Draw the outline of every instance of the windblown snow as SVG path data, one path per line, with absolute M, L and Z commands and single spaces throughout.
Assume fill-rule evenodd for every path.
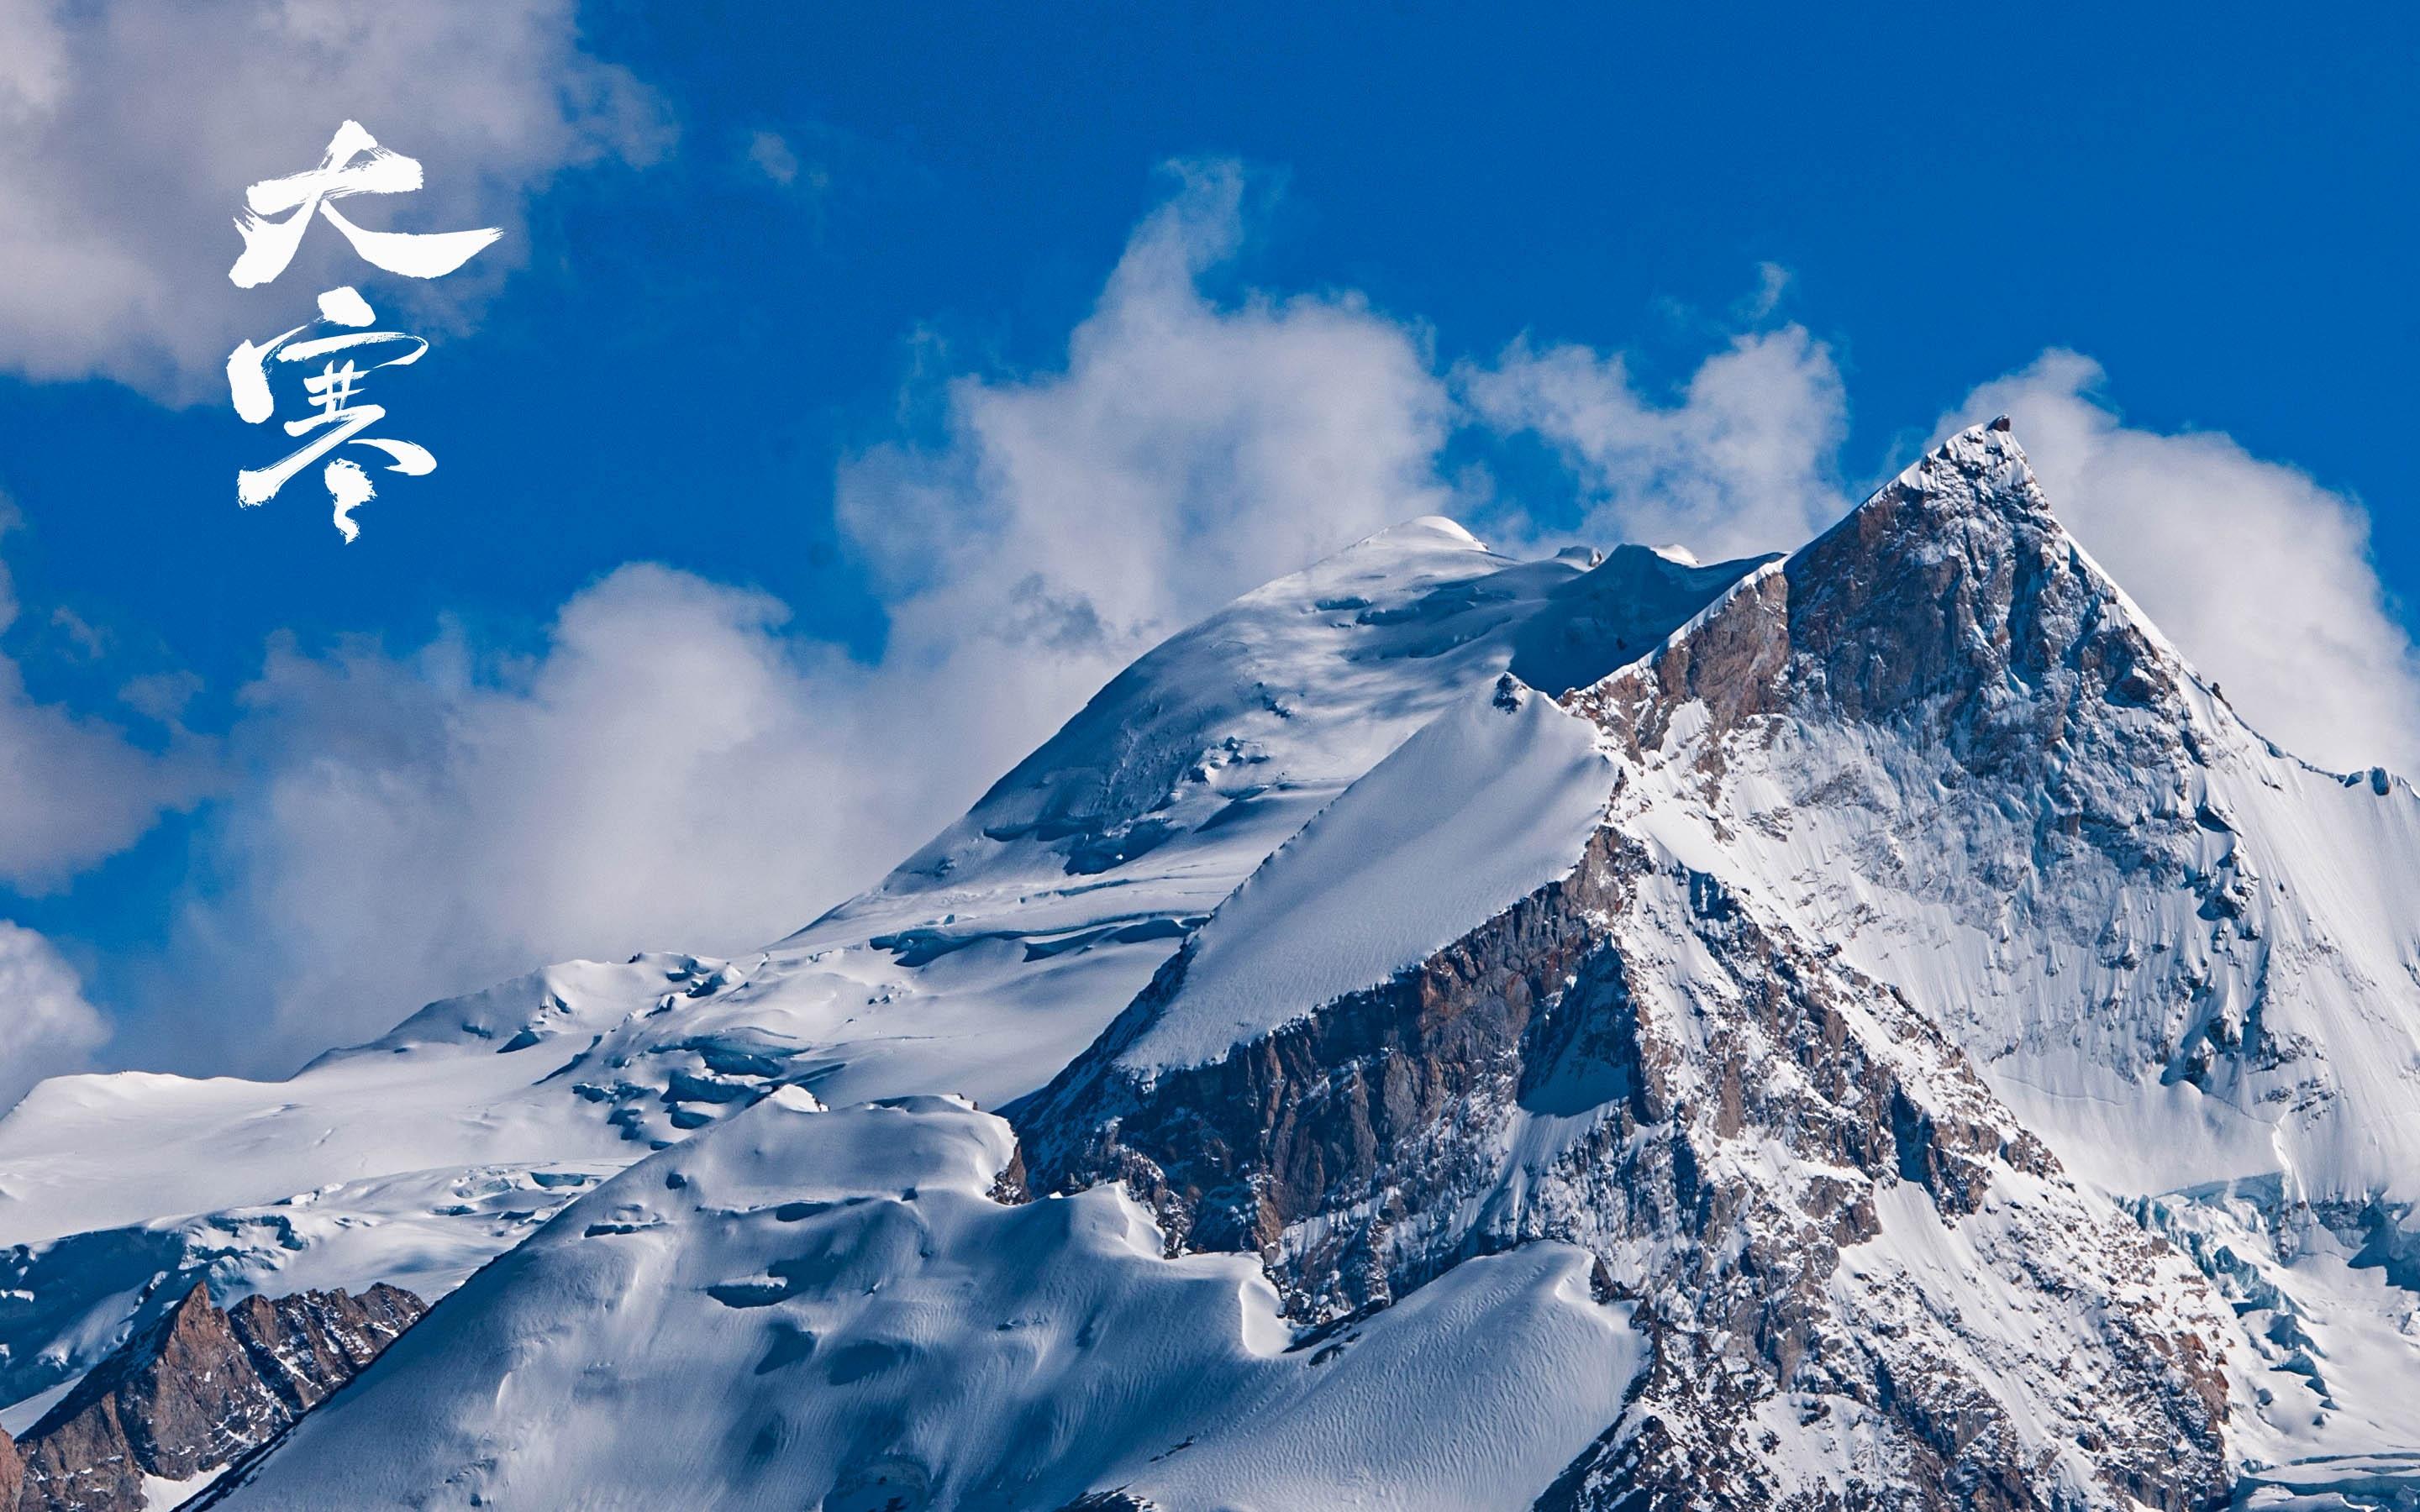
M 435 1494 L 449 1504 L 761 1506 L 772 1502 L 847 1512 L 914 1506 L 1061 1506 L 1092 1490 L 1124 1489 L 1156 1504 L 1460 1508 L 1538 1495 L 1612 1412 L 1638 1361 L 1626 1307 L 1591 1301 L 1585 1254 L 1549 1245 L 1472 1263 L 1400 1308 L 1322 1341 L 1297 1345 L 1255 1262 L 1236 1255 L 1167 1258 L 1146 1214 L 1114 1187 L 1018 1205 L 1001 1202 L 994 1185 L 1014 1153 L 1006 1124 L 954 1100 L 923 1099 L 830 1112 L 786 1088 L 697 1139 L 648 1159 L 576 1202 L 396 1345 L 374 1381 L 313 1415 L 232 1499 L 247 1508 L 396 1504 Z
M 1417 964 L 1533 890 L 1569 872 L 1604 814 L 1616 769 L 1596 746 L 1594 728 L 1508 678 L 1487 697 L 1470 697 L 1404 743 L 1279 850 L 1222 904 L 1192 939 L 1181 988 L 1121 1060 L 1138 1069 L 1201 1064 L 1280 1026 L 1291 1018 Z

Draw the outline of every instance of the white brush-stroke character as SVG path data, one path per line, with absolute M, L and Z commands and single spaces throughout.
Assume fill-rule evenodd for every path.
M 339 212 L 333 201 L 352 194 L 411 193 L 423 187 L 423 166 L 415 160 L 381 147 L 359 123 L 347 119 L 334 133 L 320 165 L 304 173 L 256 182 L 246 192 L 247 211 L 235 222 L 245 246 L 228 274 L 236 286 L 249 288 L 270 283 L 288 266 L 315 212 L 343 234 L 361 256 L 379 268 L 407 276 L 432 280 L 452 271 L 502 235 L 500 228 L 435 233 L 380 232 L 359 227 Z M 267 218 L 281 211 L 289 212 L 280 221 Z
M 302 470 L 347 443 L 375 448 L 390 457 L 386 470 L 412 476 L 426 475 L 436 467 L 432 454 L 415 443 L 362 434 L 387 414 L 382 406 L 356 403 L 358 386 L 377 368 L 414 363 L 427 349 L 427 340 L 400 332 L 363 330 L 375 320 L 374 313 L 358 292 L 348 286 L 326 291 L 318 299 L 322 319 L 289 331 L 261 345 L 246 340 L 228 358 L 226 370 L 233 405 L 245 422 L 258 424 L 271 418 L 275 406 L 269 380 L 269 363 L 303 363 L 325 360 L 319 371 L 302 378 L 303 391 L 318 412 L 284 424 L 287 435 L 299 438 L 318 432 L 309 442 L 272 466 L 239 472 L 239 502 L 246 507 L 263 503 Z M 365 473 L 355 462 L 341 457 L 329 463 L 322 476 L 334 502 L 334 522 L 349 543 L 359 535 L 350 512 L 375 493 Z M 405 349 L 362 367 L 350 353 L 375 347 L 399 345 Z M 341 333 L 296 341 L 316 323 L 349 328 Z

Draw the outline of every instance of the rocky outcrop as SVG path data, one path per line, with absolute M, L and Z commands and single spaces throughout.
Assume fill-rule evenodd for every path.
M 0 1508 L 13 1508 L 18 1506 L 23 1475 L 22 1464 L 16 1443 L 5 1430 L 0 1430 Z
M 353 1377 L 427 1310 L 413 1294 L 381 1283 L 356 1296 L 340 1290 L 306 1292 L 272 1300 L 255 1294 L 222 1311 L 198 1283 L 166 1317 L 101 1363 L 27 1432 L 18 1448 L 24 1484 L 14 1499 L 0 1503 L 30 1512 L 137 1512 L 145 1506 L 144 1477 L 183 1482 L 218 1468 L 269 1439 Z
M 1464 1258 L 1542 1238 L 1580 1243 L 1598 1255 L 1600 1294 L 1632 1301 L 1653 1352 L 1624 1415 L 1548 1500 L 1558 1506 L 2033 1507 L 2118 1497 L 2181 1512 L 2223 1487 L 2223 1316 L 2189 1263 L 2073 1185 L 1936 1030 L 1893 992 L 1849 972 L 1646 843 L 1607 829 L 1575 872 L 1385 987 L 1351 996 L 1213 1063 L 1144 1081 L 1092 1056 L 1017 1115 L 1038 1191 L 1117 1177 L 1156 1210 L 1173 1248 L 1257 1250 L 1297 1319 L 1318 1324 L 1383 1305 Z M 1946 1251 L 1982 1274 L 1943 1274 L 1932 1257 Z M 1859 1488 L 1805 1469 L 1853 1465 Z

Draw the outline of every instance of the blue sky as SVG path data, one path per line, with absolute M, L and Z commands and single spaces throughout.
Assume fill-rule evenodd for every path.
M 2275 688 L 2270 725 L 2332 764 L 2409 764 L 2420 537 L 2409 473 L 2420 20 L 2382 6 L 2285 23 L 2250 7 L 1860 8 L 1856 20 L 1810 22 L 1804 8 L 1167 7 L 954 8 L 499 4 L 389 15 L 337 5 L 324 31 L 230 0 L 169 20 L 127 6 L 33 10 L 0 73 L 0 198 L 17 295 L 0 294 L 0 484 L 21 519 L 0 545 L 20 609 L 0 641 L 21 676 L 23 801 L 60 819 L 0 842 L 0 915 L 38 937 L 16 980 L 60 1001 L 20 1037 L 27 1062 L 266 1070 L 550 955 L 658 946 L 733 950 L 812 916 L 939 825 L 1132 652 L 1227 595 L 1388 518 L 1440 507 L 1522 547 L 1651 531 L 1708 548 L 1790 547 L 1961 412 L 2006 404 L 2085 540 L 2229 687 Z M 437 453 L 433 476 L 386 480 L 343 546 L 308 475 L 262 510 L 237 511 L 231 475 L 270 455 L 211 386 L 216 353 L 302 321 L 316 289 L 341 279 L 435 343 L 417 367 L 379 375 L 392 430 Z M 508 240 L 446 287 L 404 290 L 326 237 L 269 289 L 227 288 L 241 186 L 306 166 L 346 113 L 427 165 L 429 190 L 361 217 L 403 230 L 503 224 Z

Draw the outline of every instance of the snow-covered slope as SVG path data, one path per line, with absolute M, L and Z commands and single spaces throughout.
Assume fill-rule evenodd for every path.
M 1597 748 L 1594 729 L 1506 675 L 1487 696 L 1470 695 L 1397 748 L 1279 850 L 1218 909 L 1188 944 L 1183 984 L 1119 1058 L 1124 1066 L 1146 1069 L 1192 1066 L 1221 1057 L 1238 1040 L 1258 1038 L 1325 1004 L 1412 967 L 1539 887 L 1565 874 L 1604 815 L 1615 768 Z
M 1562 879 L 1389 981 L 1307 1010 L 1275 987 L 1222 1046 L 1188 1001 L 1213 939 L 1207 928 L 1100 1044 L 1015 1116 L 1048 1183 L 1122 1178 L 1190 1242 L 1261 1252 L 1300 1317 L 1399 1296 L 1467 1256 L 1531 1236 L 1582 1242 L 1660 1305 L 1641 1314 L 1657 1359 L 1591 1483 L 1612 1503 L 1642 1484 L 1693 1495 L 1844 1496 L 1843 1473 L 1991 1505 L 2066 1497 L 2188 1504 L 2224 1484 L 2224 1464 L 2408 1445 L 2410 1384 L 2420 1380 L 2410 1185 L 2420 1173 L 2420 816 L 2409 787 L 2379 772 L 2340 779 L 2302 765 L 2248 731 L 2056 524 L 2012 439 L 1985 427 L 1951 439 L 1809 548 L 1750 574 L 1647 654 L 1565 702 L 1602 730 L 1621 766 L 1606 829 L 1586 852 L 1566 846 Z M 1969 1174 L 1944 1190 L 1909 1144 L 1957 1130 Z M 1704 1308 L 1745 1286 L 1765 1320 L 1745 1335 Z M 2203 1367 L 2176 1377 L 2173 1346 L 2127 1340 L 2132 1326 L 2191 1340 Z M 1790 1225 L 1842 1206 L 1869 1215 L 1820 1238 Z M 1902 1080 L 1878 1109 L 1864 1090 L 1880 1066 Z M 1939 1413 L 1962 1395 L 1971 1422 L 1944 1437 Z M 1173 1025 L 1187 1025 L 1183 1056 L 1151 1056 Z M 2077 1297 L 2098 1297 L 2088 1315 L 2043 1331 Z M 1729 1397 L 1695 1387 L 1710 1368 L 1740 1387 Z M 1701 1228 L 1708 1191 L 1730 1227 Z
M 871 890 L 776 948 L 772 969 L 831 973 L 860 985 L 834 999 L 848 1017 L 818 1027 L 834 1063 L 814 1085 L 835 1103 L 947 1085 L 991 1105 L 1038 1088 L 1077 1054 L 1261 861 L 1415 732 L 1489 687 L 1509 665 L 1555 693 L 1610 671 L 1614 650 L 1653 644 L 1757 563 L 1694 566 L 1627 546 L 1599 562 L 1578 553 L 1521 564 L 1490 554 L 1450 520 L 1426 518 L 1383 532 L 1298 574 L 1264 587 L 1167 642 L 1113 680 L 1070 724 L 1001 779 L 970 811 Z
M 1016 1150 L 1001 1120 L 939 1098 L 822 1113 L 805 1093 L 785 1089 L 700 1138 L 652 1157 L 573 1204 L 534 1239 L 473 1280 L 358 1386 L 306 1421 L 226 1502 L 244 1508 L 439 1504 L 612 1507 L 809 1505 L 834 1512 L 936 1506 L 1060 1508 L 1091 1491 L 1122 1489 L 1166 1506 L 1463 1508 L 1534 1498 L 1612 1413 L 1640 1358 L 1626 1305 L 1595 1301 L 1580 1251 L 1546 1245 L 1473 1265 L 1364 1328 L 1297 1345 L 1257 1266 L 1242 1256 L 1167 1257 L 1146 1213 L 1114 1187 L 1031 1203 L 1001 1180 Z
M 2225 1407 L 2249 1369 L 2231 1356 L 2232 1319 L 2193 1264 L 2071 1177 L 1909 1003 L 1654 843 L 1607 827 L 1587 837 L 1560 876 L 1386 981 L 1239 1038 L 1194 1064 L 1133 1063 L 1120 1049 L 1187 1001 L 1185 954 L 1100 1042 L 1041 1095 L 1011 1110 L 1038 1185 L 1054 1191 L 1121 1180 L 1187 1248 L 1257 1252 L 1303 1325 L 1399 1306 L 1481 1257 L 1544 1242 L 1578 1244 L 1595 1256 L 1609 1293 L 1635 1298 L 1650 1360 L 1638 1385 L 1567 1477 L 1571 1507 L 1854 1505 L 1858 1486 L 1893 1488 L 1885 1505 L 2194 1507 L 2226 1481 Z
M 1139 660 L 954 825 L 872 891 L 768 950 L 736 962 L 646 954 L 622 964 L 570 963 L 420 1011 L 389 1034 L 275 1083 L 127 1073 L 46 1082 L 0 1124 L 0 1411 L 51 1395 L 207 1275 L 218 1296 L 393 1283 L 436 1298 L 603 1176 L 789 1083 L 837 1103 L 945 1089 L 993 1105 L 1039 1087 L 1088 1043 L 1228 893 L 1316 811 L 1439 712 L 1481 696 L 1509 664 L 1576 681 L 1601 673 L 1607 645 L 1652 644 L 1753 563 L 1699 568 L 1628 547 L 1599 563 L 1584 554 L 1523 564 L 1491 554 L 1452 522 L 1429 518 L 1390 530 L 1241 599 Z
M 207 1278 L 222 1299 L 314 1289 L 360 1290 L 383 1280 L 423 1296 L 440 1295 L 594 1182 L 645 1152 L 556 1072 L 591 1034 L 673 995 L 699 963 L 649 956 L 621 966 L 564 965 L 421 1014 L 372 1047 L 326 1057 L 283 1083 L 137 1074 L 66 1077 L 40 1084 L 0 1125 L 0 1398 L 11 1403 L 57 1390 Z

